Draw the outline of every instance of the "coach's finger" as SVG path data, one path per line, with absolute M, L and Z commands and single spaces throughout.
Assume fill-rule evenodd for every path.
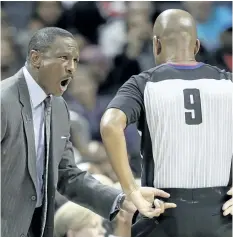
M 232 198 L 226 202 L 225 203 L 222 208 L 223 212 L 224 211 L 228 208 L 233 205 L 233 199 Z
M 223 212 L 223 215 L 226 216 L 230 214 L 233 215 L 233 207 L 232 206 L 230 207 Z

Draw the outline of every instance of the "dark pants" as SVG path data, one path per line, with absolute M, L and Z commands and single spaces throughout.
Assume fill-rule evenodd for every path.
M 30 227 L 28 233 L 28 237 L 40 237 L 41 233 L 42 223 L 41 218 L 42 220 L 42 208 L 40 207 L 38 208 L 36 208 L 33 215 Z
M 177 208 L 166 210 L 164 214 L 157 218 L 151 219 L 140 217 L 139 218 L 132 228 L 132 237 L 232 237 L 232 216 L 223 216 L 223 211 L 221 210 L 224 203 L 232 197 L 225 194 L 230 189 L 227 187 L 220 187 L 218 188 L 185 189 L 162 189 L 171 194 L 171 198 L 168 199 L 167 202 L 173 202 L 177 204 Z

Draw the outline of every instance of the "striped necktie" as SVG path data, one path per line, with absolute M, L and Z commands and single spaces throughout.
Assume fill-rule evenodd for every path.
M 41 236 L 43 236 L 45 226 L 46 222 L 47 211 L 48 205 L 48 198 L 47 194 L 48 184 L 48 178 L 49 158 L 50 144 L 51 124 L 51 112 L 52 108 L 51 99 L 52 99 L 49 95 L 44 101 L 44 117 L 45 137 L 45 146 L 44 144 L 45 150 L 45 160 L 43 180 L 43 189 L 44 201 L 42 217 L 42 223 Z

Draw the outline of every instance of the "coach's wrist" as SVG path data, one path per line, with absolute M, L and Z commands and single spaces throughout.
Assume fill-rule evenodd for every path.
M 124 201 L 122 203 L 120 210 L 123 211 L 121 210 L 128 212 L 126 213 L 134 214 L 136 210 L 137 210 L 135 206 L 127 196 L 125 194 Z

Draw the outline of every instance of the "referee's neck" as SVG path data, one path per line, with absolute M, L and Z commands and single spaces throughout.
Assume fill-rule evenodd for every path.
M 193 50 L 192 51 L 187 49 L 179 48 L 179 47 L 174 49 L 173 47 L 166 47 L 166 45 L 164 50 L 163 57 L 165 59 L 161 61 L 164 61 L 166 63 L 183 64 L 193 64 L 197 63 L 195 59 L 195 56 Z

